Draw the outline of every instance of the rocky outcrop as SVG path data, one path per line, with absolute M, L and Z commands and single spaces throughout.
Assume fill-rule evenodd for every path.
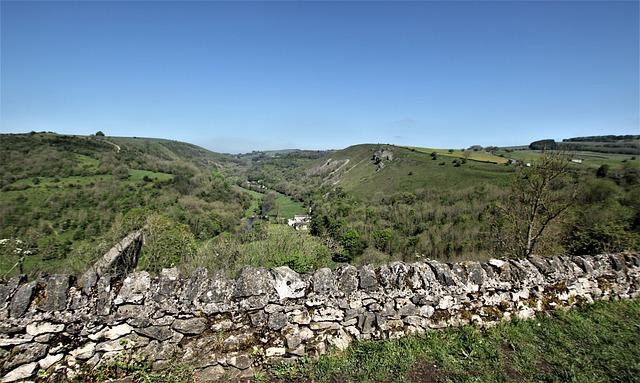
M 397 262 L 379 267 L 345 265 L 335 270 L 321 269 L 311 274 L 300 275 L 286 267 L 269 269 L 244 267 L 233 280 L 200 268 L 185 280 L 175 269 L 165 269 L 155 278 L 144 272 L 131 273 L 121 278 L 105 273 L 90 285 L 65 275 L 48 275 L 29 282 L 21 276 L 0 283 L 0 382 L 11 382 L 32 378 L 41 370 L 47 370 L 46 376 L 73 376 L 83 366 L 92 366 L 129 349 L 147 357 L 158 370 L 175 360 L 192 365 L 203 382 L 222 376 L 251 376 L 254 362 L 279 361 L 306 355 L 314 356 L 324 353 L 329 345 L 341 350 L 354 341 L 395 338 L 460 324 L 490 325 L 513 317 L 528 318 L 540 311 L 591 303 L 596 299 L 614 299 L 638 297 L 640 289 L 640 263 L 638 254 L 612 254 L 586 257 L 571 256 L 447 264 L 434 261 L 409 264 Z

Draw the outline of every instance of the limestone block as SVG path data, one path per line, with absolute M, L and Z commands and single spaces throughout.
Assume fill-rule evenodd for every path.
M 125 323 L 125 324 L 118 325 L 111 328 L 106 328 L 99 332 L 95 334 L 89 335 L 88 338 L 95 341 L 96 340 L 103 339 L 114 340 L 119 338 L 132 332 L 133 328 L 129 325 Z
M 63 331 L 65 326 L 64 324 L 54 324 L 46 322 L 34 322 L 36 323 L 31 323 L 26 326 L 26 333 L 32 336 L 35 336 L 48 333 L 57 333 Z
M 4 362 L 3 367 L 4 370 L 10 370 L 20 365 L 35 362 L 47 354 L 48 346 L 44 344 L 36 343 L 28 343 L 15 346 L 9 356 Z
M 173 337 L 173 332 L 169 326 L 149 326 L 142 328 L 136 328 L 135 332 L 139 334 L 150 338 L 159 341 L 164 341 L 169 339 Z
M 312 322 L 309 326 L 311 330 L 315 331 L 336 330 L 341 328 L 341 327 L 338 323 L 332 322 Z
M 320 294 L 327 294 L 332 291 L 335 287 L 334 277 L 331 269 L 327 268 L 321 268 L 315 272 L 312 278 L 313 289 L 315 293 Z
M 149 357 L 151 361 L 158 360 L 170 360 L 176 356 L 178 349 L 176 344 L 168 342 L 161 342 L 157 340 L 152 340 L 149 344 L 142 349 L 141 354 Z
M 242 370 L 248 369 L 252 365 L 253 361 L 252 360 L 249 356 L 245 354 L 240 354 L 242 355 L 233 356 L 227 359 L 227 364 Z
M 206 328 L 207 320 L 204 318 L 197 317 L 183 320 L 179 319 L 174 321 L 172 325 L 173 329 L 183 334 L 190 335 L 194 335 L 201 334 Z
M 418 312 L 418 310 L 414 304 L 407 298 L 397 298 L 396 301 L 396 306 L 397 312 L 401 317 L 406 316 L 416 315 Z
M 299 298 L 305 296 L 305 291 L 307 287 L 307 283 L 301 279 L 300 275 L 286 266 L 276 268 L 271 271 L 274 278 L 275 288 L 280 299 L 295 298 Z
M 297 333 L 289 334 L 285 335 L 287 347 L 290 350 L 296 349 L 302 342 L 302 340 L 298 333 L 296 332 Z
M 129 303 L 138 304 L 142 303 L 149 291 L 151 283 L 151 281 L 149 273 L 145 271 L 135 272 L 130 274 L 124 279 L 123 284 L 118 295 L 114 301 L 117 306 L 124 303 Z
M 254 268 L 249 266 L 245 266 L 240 270 L 236 279 L 236 285 L 231 298 L 239 298 L 255 296 L 266 296 L 274 293 L 274 279 L 271 273 L 266 268 Z
M 54 364 L 58 362 L 63 359 L 64 355 L 65 354 L 56 354 L 54 355 L 48 355 L 44 358 L 39 361 L 38 364 L 40 368 L 45 370 L 52 366 Z
M 90 342 L 70 352 L 70 355 L 77 359 L 84 360 L 85 360 L 89 359 L 95 355 L 96 349 L 96 343 Z
M 69 289 L 70 281 L 70 275 L 65 275 L 56 274 L 48 277 L 45 293 L 45 298 L 41 302 L 40 308 L 45 311 L 60 311 L 65 309 L 67 304 L 67 293 Z
M 445 286 L 452 286 L 456 284 L 450 270 L 449 265 L 435 261 L 429 261 L 428 264 L 432 269 L 435 275 L 437 280 L 441 284 Z
M 313 321 L 321 322 L 324 321 L 339 321 L 343 320 L 344 316 L 344 312 L 339 309 L 331 307 L 320 307 L 314 311 L 312 318 Z
M 228 302 L 232 294 L 234 289 L 234 285 L 228 280 L 227 280 L 222 271 L 218 271 L 216 275 L 210 280 L 203 294 L 200 295 L 200 300 L 207 303 L 221 303 Z
M 336 271 L 339 290 L 345 294 L 348 295 L 356 291 L 358 287 L 359 283 L 358 278 L 358 270 L 353 266 L 347 265 L 339 267 Z
M 359 316 L 358 323 L 358 329 L 364 334 L 369 334 L 373 332 L 375 328 L 375 322 L 376 316 L 374 313 L 366 312 Z
M 20 381 L 28 378 L 32 376 L 38 364 L 37 362 L 33 362 L 22 365 L 5 375 L 0 382 L 5 383 Z
M 195 372 L 194 377 L 195 382 L 202 383 L 217 383 L 223 381 L 223 378 L 227 376 L 228 374 L 224 367 L 219 365 L 215 365 L 217 366 L 212 366 Z
M 18 318 L 23 316 L 27 310 L 30 304 L 34 289 L 37 283 L 38 282 L 34 281 L 23 285 L 18 288 L 13 297 L 10 304 L 10 316 L 13 318 Z
M 23 274 L 12 277 L 7 283 L 0 283 L 0 308 L 3 308 L 10 298 L 15 292 L 18 288 L 20 284 L 26 280 L 26 276 Z
M 163 297 L 167 297 L 172 295 L 176 291 L 179 284 L 179 280 L 180 274 L 177 268 L 163 268 L 160 273 L 157 290 L 156 295 L 157 293 L 156 299 L 160 299 Z
M 200 267 L 195 270 L 188 281 L 185 284 L 182 293 L 181 297 L 182 301 L 188 304 L 192 303 L 198 296 L 201 296 L 201 292 L 208 287 L 207 270 L 208 269 Z
M 371 265 L 366 265 L 359 268 L 359 276 L 360 282 L 359 286 L 361 290 L 368 291 L 375 291 L 378 287 L 378 283 L 374 267 Z
M 341 352 L 345 350 L 349 345 L 352 341 L 352 339 L 343 329 L 339 329 L 335 335 L 330 335 L 327 339 L 328 343 L 333 346 Z
M 270 329 L 275 331 L 280 329 L 286 325 L 288 321 L 288 317 L 287 314 L 280 312 L 276 312 L 270 315 L 269 316 L 268 321 L 268 325 Z
M 280 356 L 284 356 L 286 353 L 286 349 L 283 347 L 270 347 L 265 350 L 265 355 L 268 357 Z

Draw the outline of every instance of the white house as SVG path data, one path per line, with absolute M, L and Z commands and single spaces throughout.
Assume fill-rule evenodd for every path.
M 310 216 L 306 215 L 294 215 L 294 219 L 288 219 L 288 225 L 293 227 L 296 230 L 307 230 L 308 228 L 308 224 L 310 220 Z

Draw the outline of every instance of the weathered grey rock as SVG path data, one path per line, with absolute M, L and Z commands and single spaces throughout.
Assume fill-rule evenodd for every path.
M 285 335 L 286 342 L 287 346 L 287 349 L 292 350 L 296 349 L 302 342 L 302 340 L 298 333 L 296 332 L 297 333 L 289 334 Z
M 225 278 L 222 271 L 218 271 L 214 277 L 210 280 L 206 289 L 204 293 L 200 296 L 200 300 L 207 303 L 220 303 L 229 301 L 233 292 L 234 288 L 233 284 Z
M 314 273 L 312 277 L 313 290 L 316 294 L 320 294 L 324 295 L 330 293 L 335 287 L 333 272 L 328 268 L 321 268 Z
M 468 281 L 474 284 L 479 286 L 483 285 L 486 277 L 486 273 L 479 263 L 475 262 L 470 262 L 465 264 L 465 266 L 467 273 Z
M 456 279 L 462 284 L 466 284 L 467 280 L 467 277 L 464 268 L 459 264 L 452 264 L 451 267 L 451 271 L 455 278 Z
M 278 267 L 272 270 L 275 282 L 275 288 L 278 295 L 281 300 L 289 298 L 299 298 L 305 296 L 305 291 L 307 287 L 307 283 L 301 279 L 300 275 L 286 266 Z
M 11 371 L 4 376 L 0 382 L 4 383 L 8 383 L 23 380 L 28 378 L 32 376 L 38 364 L 37 362 L 33 362 L 22 365 L 14 370 Z
M 589 262 L 584 258 L 579 256 L 574 256 L 572 260 L 575 263 L 586 273 L 592 273 L 593 271 L 593 267 L 591 263 Z
M 626 266 L 624 260 L 622 256 L 618 254 L 610 254 L 609 257 L 611 261 L 612 268 L 616 271 L 621 271 L 626 268 Z
M 118 295 L 114 301 L 117 306 L 124 303 L 129 303 L 138 304 L 142 303 L 148 293 L 151 285 L 151 281 L 149 273 L 145 271 L 135 272 L 130 274 L 124 279 L 123 284 Z
M 375 328 L 374 326 L 375 324 L 376 316 L 374 313 L 366 312 L 359 316 L 358 321 L 358 329 L 364 334 L 369 334 L 373 332 Z
M 277 331 L 275 330 L 279 330 L 286 325 L 288 321 L 288 316 L 284 313 L 280 312 L 276 312 L 269 315 L 268 322 L 268 327 L 272 330 Z
M 164 341 L 169 339 L 173 337 L 173 332 L 169 326 L 150 326 L 142 328 L 136 328 L 135 330 L 138 334 L 160 341 Z
M 187 303 L 192 303 L 199 295 L 200 297 L 202 291 L 208 287 L 207 272 L 207 268 L 197 268 L 193 273 L 190 278 L 185 285 L 182 295 L 182 300 Z
M 239 298 L 257 296 L 268 296 L 275 293 L 273 276 L 271 274 L 266 268 L 255 268 L 248 266 L 244 266 L 239 272 L 236 279 L 236 285 L 232 295 L 233 298 Z
M 401 317 L 408 316 L 412 316 L 417 314 L 418 310 L 414 304 L 409 299 L 405 298 L 397 298 L 396 301 L 396 306 L 397 312 Z
M 366 265 L 359 268 L 360 289 L 366 291 L 375 291 L 378 287 L 378 283 L 374 267 L 371 265 Z
M 228 357 L 227 363 L 231 366 L 235 367 L 242 370 L 248 369 L 252 365 L 253 361 L 252 360 L 249 356 L 245 354 L 240 354 L 242 355 L 233 356 L 229 358 Z
M 176 344 L 168 342 L 161 342 L 157 340 L 152 340 L 149 344 L 142 349 L 141 354 L 147 356 L 152 360 L 170 360 L 175 357 L 178 351 Z
M 15 292 L 18 288 L 20 284 L 26 281 L 26 276 L 23 274 L 12 277 L 7 283 L 1 283 L 4 281 L 0 281 L 0 309 L 8 302 L 10 298 Z
M 135 333 L 132 333 L 122 338 L 103 342 L 96 345 L 96 352 L 119 352 L 128 348 L 136 348 L 143 347 L 149 344 L 150 340 L 148 338 L 140 336 Z
M 100 277 L 97 283 L 97 298 L 95 302 L 95 311 L 96 315 L 103 316 L 109 315 L 111 312 L 111 276 L 107 274 Z
M 13 318 L 18 318 L 24 315 L 28 308 L 30 304 L 34 289 L 38 283 L 35 281 L 29 283 L 21 285 L 17 290 L 13 296 L 10 305 L 10 316 Z
M 195 381 L 199 383 L 217 383 L 223 381 L 223 378 L 229 375 L 228 371 L 223 367 L 219 365 L 208 367 L 199 371 L 195 372 L 194 377 Z
M 271 357 L 284 356 L 286 353 L 286 348 L 282 347 L 270 347 L 265 350 L 265 356 L 267 357 Z
M 317 322 L 332 321 L 336 321 L 334 322 L 340 321 L 344 319 L 345 315 L 344 311 L 336 308 L 330 307 L 322 307 L 315 310 L 312 317 L 312 320 Z
M 70 355 L 77 359 L 83 360 L 87 360 L 91 358 L 95 355 L 96 349 L 96 343 L 92 342 L 88 342 L 82 346 L 70 352 Z
M 432 269 L 438 281 L 442 284 L 446 286 L 452 286 L 456 284 L 451 273 L 450 267 L 446 264 L 435 261 L 429 261 L 428 263 Z
M 89 335 L 88 338 L 92 340 L 98 340 L 102 339 L 113 340 L 118 339 L 126 335 L 132 333 L 133 329 L 130 325 L 125 323 L 126 324 L 121 324 L 113 327 L 109 327 L 105 328 L 101 331 L 95 334 Z
M 174 267 L 175 268 L 163 268 L 160 273 L 157 291 L 155 299 L 158 301 L 166 297 L 171 296 L 178 286 L 180 274 L 178 269 Z
M 47 322 L 34 322 L 36 323 L 31 323 L 26 326 L 26 333 L 32 336 L 36 336 L 41 334 L 52 333 L 57 333 L 63 331 L 65 326 L 64 324 L 54 324 Z
M 183 320 L 178 319 L 173 322 L 172 327 L 175 330 L 183 334 L 190 335 L 194 335 L 201 334 L 206 328 L 207 320 L 204 318 L 197 317 Z
M 356 291 L 358 287 L 359 283 L 358 278 L 358 271 L 356 267 L 349 265 L 339 267 L 336 271 L 338 283 L 338 285 L 341 291 L 348 295 Z
M 309 313 L 306 309 L 296 309 L 298 310 L 291 311 L 289 314 L 291 323 L 305 325 L 310 323 L 311 319 L 311 317 Z
M 45 370 L 52 366 L 54 364 L 58 362 L 63 359 L 64 355 L 65 354 L 57 354 L 53 355 L 48 355 L 44 358 L 37 362 L 40 368 Z
M 81 279 L 82 290 L 85 295 L 91 295 L 93 289 L 96 285 L 99 278 L 99 276 L 95 269 L 90 269 L 85 273 Z
M 27 344 L 22 344 L 15 346 L 9 356 L 5 361 L 3 365 L 3 369 L 10 370 L 20 365 L 35 362 L 47 354 L 48 346 L 44 344 L 36 343 L 31 343 Z
M 202 368 L 218 364 L 219 355 L 217 353 L 219 350 L 219 339 L 212 337 L 197 337 L 182 347 L 182 358 L 184 361 L 197 368 Z

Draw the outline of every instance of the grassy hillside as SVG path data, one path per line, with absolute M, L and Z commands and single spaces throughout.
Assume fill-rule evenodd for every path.
M 496 254 L 491 232 L 496 224 L 492 211 L 511 197 L 515 177 L 520 177 L 527 164 L 538 164 L 543 151 L 491 148 L 491 153 L 477 148 L 467 151 L 365 144 L 327 153 L 322 158 L 271 159 L 255 173 L 262 186 L 271 187 L 302 201 L 313 210 L 312 233 L 324 238 L 331 238 L 338 246 L 332 249 L 335 259 L 359 263 L 375 263 L 399 260 L 411 261 L 425 257 L 447 260 L 479 259 L 506 254 Z M 600 251 L 605 248 L 637 248 L 637 237 L 640 230 L 640 171 L 638 161 L 627 155 L 608 153 L 574 152 L 567 160 L 565 183 L 573 189 L 572 206 L 546 230 L 547 246 L 537 249 L 541 253 Z M 607 245 L 586 244 L 586 238 L 595 235 L 606 238 Z
M 66 136 L 48 133 L 0 136 L 0 188 L 0 237 L 6 240 L 0 249 L 0 276 L 21 272 L 33 274 L 39 271 L 79 272 L 114 244 L 129 231 L 148 224 L 151 217 L 160 217 L 168 223 L 163 228 L 184 228 L 187 239 L 175 237 L 173 245 L 178 246 L 180 241 L 198 242 L 211 238 L 224 231 L 235 230 L 250 200 L 246 195 L 233 189 L 219 169 L 232 170 L 238 161 L 204 150 L 193 145 L 164 140 Z
M 59 271 L 79 272 L 131 230 L 142 227 L 161 232 L 144 247 L 142 264 L 156 267 L 179 265 L 187 271 L 198 265 L 218 265 L 231 274 L 247 259 L 254 265 L 294 264 L 301 269 L 308 267 L 296 245 L 317 255 L 311 264 L 328 267 L 333 262 L 378 263 L 396 260 L 413 261 L 427 257 L 451 261 L 504 256 L 495 248 L 495 228 L 510 223 L 495 213 L 518 194 L 513 185 L 528 177 L 524 163 L 539 164 L 543 151 L 520 148 L 475 148 L 457 150 L 365 144 L 336 151 L 285 150 L 229 156 L 211 152 L 195 145 L 168 140 L 143 138 L 69 136 L 45 133 L 0 136 L 0 238 L 6 239 L 0 247 L 0 276 L 18 272 Z M 639 160 L 627 154 L 574 151 L 558 189 L 573 189 L 570 208 L 546 230 L 545 246 L 538 246 L 539 253 L 586 252 L 633 250 L 640 246 L 640 174 Z M 270 193 L 277 208 L 268 215 L 283 218 L 312 211 L 311 237 L 273 234 L 281 229 L 260 221 L 248 232 L 245 217 L 251 217 Z M 166 255 L 156 249 L 184 249 Z M 275 249 L 267 255 L 265 249 Z

